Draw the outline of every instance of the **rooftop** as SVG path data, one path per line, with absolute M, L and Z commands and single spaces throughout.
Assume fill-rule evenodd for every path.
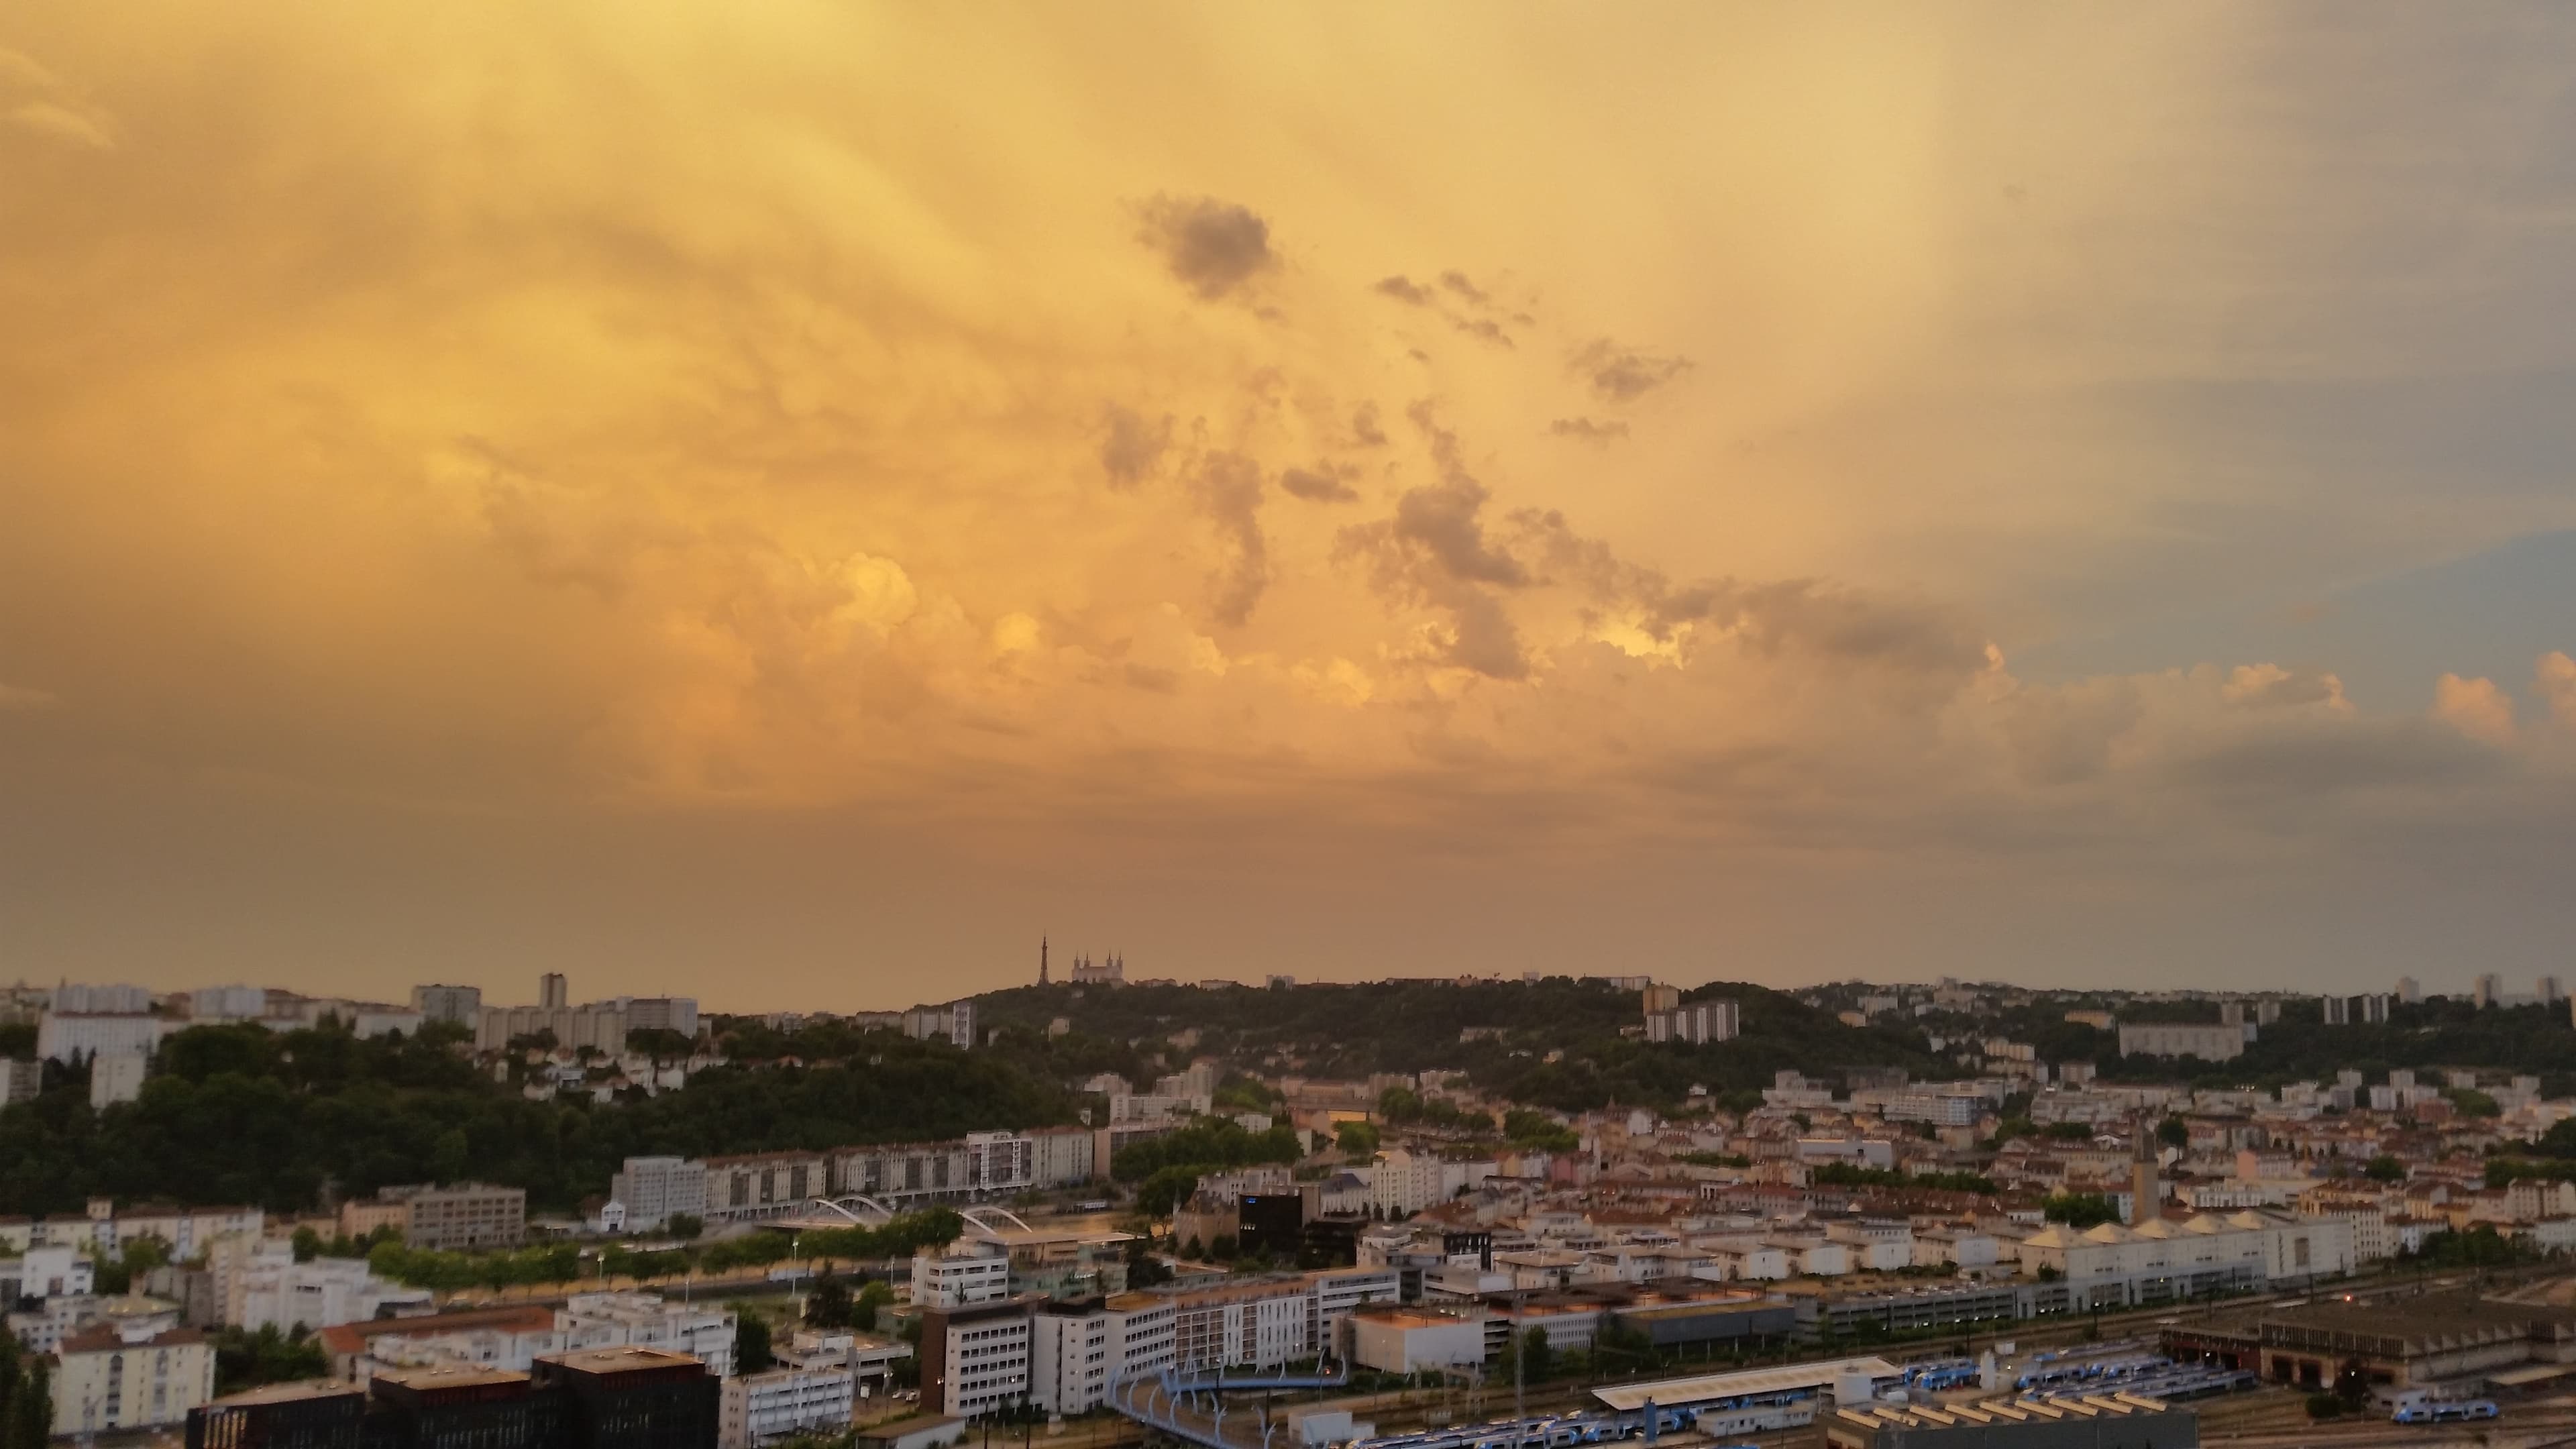
M 267 1384 L 211 1401 L 217 1407 L 244 1406 L 304 1401 L 349 1396 L 361 1396 L 366 1392 L 362 1386 L 348 1381 L 329 1379 L 309 1379 Z

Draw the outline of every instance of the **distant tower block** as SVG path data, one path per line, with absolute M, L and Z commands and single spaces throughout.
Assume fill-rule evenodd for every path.
M 541 975 L 539 1007 L 550 1009 L 561 1009 L 568 1006 L 568 981 L 563 973 L 549 972 Z
M 1042 936 L 1041 945 L 1041 961 L 1038 982 L 1040 986 L 1049 985 L 1048 943 L 1046 938 Z

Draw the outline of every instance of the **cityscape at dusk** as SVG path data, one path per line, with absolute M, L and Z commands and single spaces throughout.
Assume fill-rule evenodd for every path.
M 0 1449 L 993 1449 L 2128 1449 L 2562 1449 L 2576 1437 L 2576 10 L 2533 3 L 1715 4 L 455 0 L 440 4 L 0 4 Z
M 575 969 L 736 1009 L 899 1009 L 921 971 L 984 990 L 1015 982 L 1039 933 L 1117 944 L 1167 974 L 1342 978 L 1574 969 L 1788 985 L 1844 977 L 2280 986 L 2556 970 L 2570 936 L 2576 636 L 2565 20 L 2548 8 L 2164 6 L 2082 19 L 2010 7 L 1409 10 L 776 5 L 756 16 L 559 3 L 431 9 L 29 5 L 0 22 L 0 724 L 2 974 L 401 992 L 413 981 Z

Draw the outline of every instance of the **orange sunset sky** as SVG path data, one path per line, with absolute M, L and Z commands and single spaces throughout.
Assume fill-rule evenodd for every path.
M 1843 977 L 2369 989 L 2567 971 L 2576 888 L 2576 15 L 2548 6 L 1539 5 L 21 4 L 0 8 L 0 978 L 259 983 L 398 997 L 415 980 L 473 981 L 506 1002 L 563 968 L 578 995 L 691 990 L 714 1008 L 898 1006 L 1033 976 L 1038 936 L 1177 978 L 1567 971 L 1791 982 Z

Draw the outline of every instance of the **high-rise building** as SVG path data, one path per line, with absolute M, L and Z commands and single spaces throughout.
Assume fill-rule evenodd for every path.
M 411 990 L 410 1004 L 426 1021 L 447 1022 L 473 1027 L 479 1024 L 481 1009 L 481 993 L 479 987 L 434 984 L 416 986 Z
M 2322 998 L 2323 1020 L 2325 1025 L 2384 1024 L 2389 1020 L 2391 998 L 2385 994 L 2365 994 L 2357 996 L 2327 996 Z
M 1679 1006 L 1681 1001 L 1680 991 L 1677 987 L 1660 984 L 1650 984 L 1642 990 L 1642 1008 L 1645 1015 L 1651 1017 L 1659 1012 L 1669 1011 Z
M 2410 1005 L 2419 1004 L 2423 998 L 2420 983 L 2413 976 L 2400 976 L 2396 981 L 2395 994 L 2398 1001 Z
M 1732 1040 L 1739 1034 L 1740 1017 L 1738 1003 L 1729 999 L 1710 999 L 1682 1004 L 1665 1011 L 1650 1013 L 1646 1018 L 1646 1037 L 1651 1042 L 1675 1041 L 1699 1044 Z
M 2502 994 L 2500 976 L 2494 973 L 2482 973 L 2475 978 L 2473 995 L 2476 1006 L 2482 1009 L 2498 1005 Z
M 569 1006 L 567 977 L 558 971 L 541 974 L 540 981 L 539 1007 L 549 1009 L 561 1009 Z
M 2544 975 L 2537 978 L 2535 995 L 2543 1005 L 2553 1005 L 2564 997 L 2559 976 L 2551 975 Z

